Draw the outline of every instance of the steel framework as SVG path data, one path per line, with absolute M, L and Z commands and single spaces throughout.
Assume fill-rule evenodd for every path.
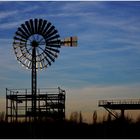
M 116 118 L 118 118 L 118 116 L 116 112 L 113 110 L 119 110 L 121 111 L 121 115 L 120 115 L 123 119 L 125 110 L 140 110 L 140 99 L 124 99 L 122 100 L 99 100 L 98 106 L 100 107 L 104 107 L 110 114 Z
M 44 89 L 46 88 L 41 89 L 37 89 L 36 100 L 36 112 L 33 110 L 32 105 L 32 97 L 33 97 L 30 89 L 6 89 L 6 118 L 8 122 L 16 122 L 20 120 L 27 121 L 25 122 L 33 121 L 35 116 L 36 120 L 43 120 L 48 118 L 59 119 L 64 119 L 65 117 L 65 90 L 63 90 L 59 87 L 57 88 L 52 88 Z

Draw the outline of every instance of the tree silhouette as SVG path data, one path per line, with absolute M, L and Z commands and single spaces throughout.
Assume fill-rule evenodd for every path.
M 93 124 L 96 124 L 97 122 L 97 113 L 96 109 L 93 113 Z
M 79 117 L 79 123 L 82 123 L 83 121 L 83 117 L 81 112 L 80 110 Z
M 5 113 L 4 112 L 0 112 L 0 122 L 5 121 Z
M 79 117 L 78 112 L 72 112 L 70 116 L 70 121 L 75 122 L 77 123 L 79 119 L 78 115 Z

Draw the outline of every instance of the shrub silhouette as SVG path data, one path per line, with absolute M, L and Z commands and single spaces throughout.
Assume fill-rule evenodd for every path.
M 78 139 L 98 138 L 102 139 L 103 138 L 140 138 L 140 132 L 139 134 L 140 126 L 140 119 L 137 119 L 137 121 L 133 121 L 127 116 L 123 119 L 120 117 L 116 119 L 109 119 L 103 120 L 99 122 L 93 123 L 91 124 L 83 123 L 83 117 L 81 112 L 77 113 L 72 113 L 70 119 L 68 120 L 55 120 L 45 119 L 35 122 L 27 122 L 21 121 L 23 122 L 17 122 L 9 123 L 5 121 L 3 113 L 0 113 L 0 138 L 5 138 L 10 139 L 21 138 L 25 139 L 26 138 L 33 138 L 31 139 L 37 138 L 41 139 L 41 138 L 45 139 L 47 138 L 60 139 L 64 138 L 65 139 L 80 138 Z

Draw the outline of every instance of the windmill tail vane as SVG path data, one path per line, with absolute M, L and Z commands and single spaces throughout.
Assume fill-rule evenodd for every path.
M 77 47 L 78 42 L 77 44 L 78 40 L 77 42 L 78 39 L 77 36 L 72 36 L 74 37 L 68 37 L 61 40 L 61 46 L 70 47 Z

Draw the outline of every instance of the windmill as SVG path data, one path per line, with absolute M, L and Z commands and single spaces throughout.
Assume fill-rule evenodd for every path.
M 15 33 L 13 44 L 14 51 L 17 59 L 20 63 L 28 69 L 31 69 L 31 84 L 32 104 L 32 113 L 35 114 L 36 112 L 36 104 L 37 84 L 37 69 L 42 69 L 46 68 L 52 64 L 58 56 L 61 46 L 71 47 L 73 46 L 77 46 L 77 37 L 69 37 L 62 39 L 61 39 L 59 34 L 55 27 L 55 26 L 52 25 L 52 23 L 46 20 L 42 19 L 38 19 L 34 18 L 36 19 L 31 19 L 20 25 Z

